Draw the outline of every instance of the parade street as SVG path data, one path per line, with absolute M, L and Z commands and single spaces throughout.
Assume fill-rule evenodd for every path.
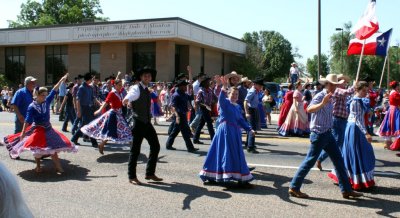
M 255 139 L 259 154 L 250 154 L 245 152 L 248 164 L 257 168 L 252 172 L 255 177 L 254 189 L 240 189 L 235 186 L 204 185 L 197 175 L 202 168 L 204 159 L 210 143 L 206 130 L 201 137 L 205 145 L 194 145 L 200 149 L 197 154 L 188 153 L 180 135 L 175 142 L 176 151 L 165 150 L 168 122 L 162 122 L 156 127 L 162 148 L 159 157 L 156 175 L 165 180 L 159 183 L 148 183 L 144 178 L 146 161 L 149 149 L 148 144 L 144 141 L 138 167 L 138 179 L 145 183 L 142 187 L 128 183 L 127 166 L 129 154 L 129 145 L 106 145 L 105 154 L 101 156 L 97 149 L 92 148 L 89 142 L 78 141 L 82 144 L 77 154 L 61 153 L 60 157 L 65 173 L 61 175 L 56 174 L 50 157 L 43 161 L 44 172 L 39 174 L 34 172 L 35 164 L 31 152 L 24 152 L 19 160 L 11 160 L 5 147 L 0 148 L 0 159 L 17 178 L 27 203 L 35 217 L 223 217 L 227 216 L 242 217 L 385 217 L 400 217 L 400 159 L 394 151 L 383 150 L 383 144 L 378 137 L 374 137 L 373 145 L 376 158 L 375 179 L 377 186 L 375 190 L 364 193 L 364 197 L 359 200 L 343 200 L 339 189 L 326 174 L 333 168 L 330 161 L 323 162 L 324 172 L 314 168 L 306 178 L 302 191 L 310 195 L 310 199 L 289 198 L 288 191 L 289 183 L 308 150 L 309 140 L 305 138 L 290 138 L 277 136 L 275 124 L 260 132 Z M 14 132 L 14 113 L 2 112 L 0 116 L 0 136 Z M 56 129 L 61 131 L 61 123 L 56 116 L 52 115 L 51 122 Z M 72 134 L 65 133 L 70 138 Z M 72 127 L 69 123 L 68 131 Z

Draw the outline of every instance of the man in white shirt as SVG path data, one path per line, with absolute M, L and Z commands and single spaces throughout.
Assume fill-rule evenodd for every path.
M 289 76 L 291 84 L 293 84 L 293 85 L 299 80 L 300 76 L 300 72 L 298 68 L 296 63 L 294 61 L 291 65 Z
M 131 115 L 128 120 L 132 131 L 133 139 L 130 154 L 128 165 L 128 170 L 129 182 L 133 184 L 139 185 L 143 184 L 138 179 L 136 173 L 137 160 L 140 154 L 141 146 L 143 139 L 147 140 L 150 147 L 150 151 L 146 169 L 146 174 L 145 179 L 158 182 L 164 180 L 155 175 L 156 168 L 160 146 L 156 131 L 151 123 L 151 116 L 150 112 L 151 102 L 151 96 L 148 87 L 152 78 L 156 76 L 156 71 L 152 69 L 143 69 L 137 73 L 137 77 L 140 78 L 140 82 L 132 87 L 124 98 L 123 102 L 124 106 L 130 104 Z
M 195 118 L 193 120 L 190 124 L 190 128 L 192 132 L 193 133 L 194 133 L 201 120 L 201 116 L 199 108 L 196 106 L 195 105 L 196 114 Z M 200 83 L 202 82 L 206 75 L 205 73 L 201 73 L 197 76 L 197 80 L 193 83 L 193 93 L 195 97 L 196 97 L 200 89 Z

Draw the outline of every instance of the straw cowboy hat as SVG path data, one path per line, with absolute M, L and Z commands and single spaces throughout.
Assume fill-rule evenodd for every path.
M 339 82 L 338 77 L 338 75 L 334 74 L 329 74 L 325 77 L 327 78 L 322 78 L 318 81 L 322 84 L 324 84 L 328 82 L 329 83 L 337 85 L 339 84 L 343 84 L 344 82 L 344 80 L 340 80 Z
M 244 77 L 241 79 L 241 83 L 252 82 L 252 81 L 247 78 L 249 77 Z
M 236 71 L 232 71 L 231 73 L 226 75 L 225 78 L 228 80 L 233 77 L 235 77 L 239 78 L 239 82 L 242 78 L 242 76 L 238 74 L 237 73 Z
M 338 77 L 338 80 L 344 80 L 346 82 L 350 82 L 351 80 L 351 78 L 350 77 L 343 74 L 340 74 L 336 77 Z

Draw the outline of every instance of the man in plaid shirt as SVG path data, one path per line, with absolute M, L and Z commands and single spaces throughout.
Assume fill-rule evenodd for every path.
M 195 102 L 199 107 L 200 111 L 201 119 L 199 124 L 196 129 L 195 133 L 193 137 L 193 143 L 196 144 L 204 144 L 203 142 L 199 141 L 201 131 L 205 124 L 207 123 L 208 133 L 209 131 L 210 139 L 212 140 L 215 134 L 213 126 L 213 122 L 211 118 L 211 107 L 213 100 L 217 98 L 214 94 L 213 90 L 211 90 L 210 85 L 211 78 L 210 77 L 206 77 L 200 84 L 201 89 L 200 90 L 197 94 Z
M 347 119 L 349 115 L 349 112 L 347 107 L 347 103 L 348 99 L 352 96 L 355 90 L 354 87 L 356 83 L 351 87 L 345 90 L 345 88 L 350 80 L 350 78 L 341 74 L 338 77 L 339 80 L 343 80 L 345 81 L 341 87 L 338 87 L 332 96 L 333 106 L 333 122 L 332 133 L 336 142 L 337 146 L 341 149 L 343 145 L 344 141 L 344 136 L 347 123 Z M 323 150 L 318 159 L 316 165 L 322 171 L 322 166 L 321 164 L 329 155 Z

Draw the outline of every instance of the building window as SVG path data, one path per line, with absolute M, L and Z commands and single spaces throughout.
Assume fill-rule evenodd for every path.
M 23 83 L 25 75 L 25 47 L 7 47 L 5 51 L 5 75 L 7 79 L 13 82 L 15 82 L 15 84 L 19 83 Z
M 95 77 L 100 79 L 100 44 L 90 44 L 90 69 L 89 69 L 92 74 L 96 75 L 97 76 Z
M 45 68 L 46 76 L 45 81 L 46 85 L 52 85 L 60 79 L 64 74 L 68 67 L 68 46 L 66 45 L 55 45 L 53 46 L 46 46 L 46 55 Z
M 201 58 L 200 62 L 201 60 L 201 65 L 200 72 L 203 73 L 204 73 L 205 58 L 205 49 L 203 48 L 201 48 Z
M 150 42 L 148 43 L 134 43 L 132 47 L 133 47 L 133 63 L 132 69 L 135 71 L 142 68 L 147 67 L 155 69 L 156 61 L 156 43 L 154 42 Z

